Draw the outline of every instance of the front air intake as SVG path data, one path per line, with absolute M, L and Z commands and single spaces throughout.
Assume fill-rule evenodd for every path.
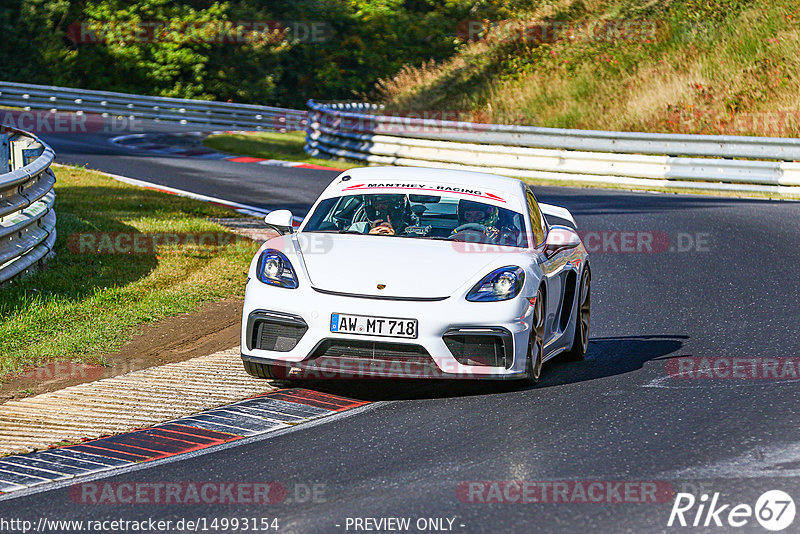
M 288 352 L 294 349 L 308 330 L 308 326 L 302 318 L 295 316 L 285 315 L 268 312 L 255 312 L 248 318 L 248 339 L 251 349 L 263 350 L 279 352 Z
M 511 335 L 506 331 L 497 329 L 475 331 L 465 329 L 448 331 L 442 338 L 455 359 L 462 365 L 510 368 L 513 362 L 512 341 Z

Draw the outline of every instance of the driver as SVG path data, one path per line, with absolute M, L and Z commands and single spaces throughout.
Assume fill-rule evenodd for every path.
M 498 227 L 499 221 L 499 209 L 493 206 L 474 201 L 462 199 L 460 200 L 457 208 L 458 222 L 459 226 L 451 232 L 455 234 L 462 230 L 469 229 L 477 230 L 482 232 L 489 238 L 494 239 L 499 235 L 500 231 Z
M 406 195 L 365 195 L 364 210 L 367 222 L 364 229 L 370 234 L 376 235 L 396 235 L 402 233 L 408 225 L 410 221 L 407 215 Z

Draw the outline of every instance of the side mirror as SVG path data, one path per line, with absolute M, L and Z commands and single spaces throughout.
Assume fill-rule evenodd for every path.
M 576 231 L 568 227 L 559 225 L 555 225 L 550 227 L 544 246 L 544 252 L 546 256 L 550 257 L 561 251 L 575 248 L 580 245 L 581 240 Z
M 271 212 L 265 216 L 264 221 L 266 226 L 275 230 L 281 234 L 287 234 L 293 232 L 293 216 L 290 210 L 277 210 Z

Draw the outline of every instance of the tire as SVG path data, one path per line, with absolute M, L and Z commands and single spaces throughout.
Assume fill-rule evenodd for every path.
M 525 378 L 521 381 L 524 386 L 535 386 L 540 379 L 543 363 L 544 317 L 545 319 L 543 294 L 541 288 L 537 293 L 536 299 L 534 307 L 534 312 L 526 359 L 526 373 Z
M 582 278 L 576 314 L 575 332 L 571 349 L 564 353 L 564 360 L 569 361 L 580 361 L 584 360 L 588 347 L 591 310 L 591 277 L 590 272 L 587 268 Z

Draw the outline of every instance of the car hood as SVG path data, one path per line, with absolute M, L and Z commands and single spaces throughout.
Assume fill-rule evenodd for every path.
M 489 265 L 497 260 L 498 253 L 466 253 L 451 241 L 376 236 L 325 234 L 325 247 L 305 247 L 301 254 L 313 286 L 320 290 L 363 295 L 389 297 L 436 298 L 451 296 L 472 279 L 489 273 Z M 378 289 L 378 285 L 384 285 L 385 289 Z

